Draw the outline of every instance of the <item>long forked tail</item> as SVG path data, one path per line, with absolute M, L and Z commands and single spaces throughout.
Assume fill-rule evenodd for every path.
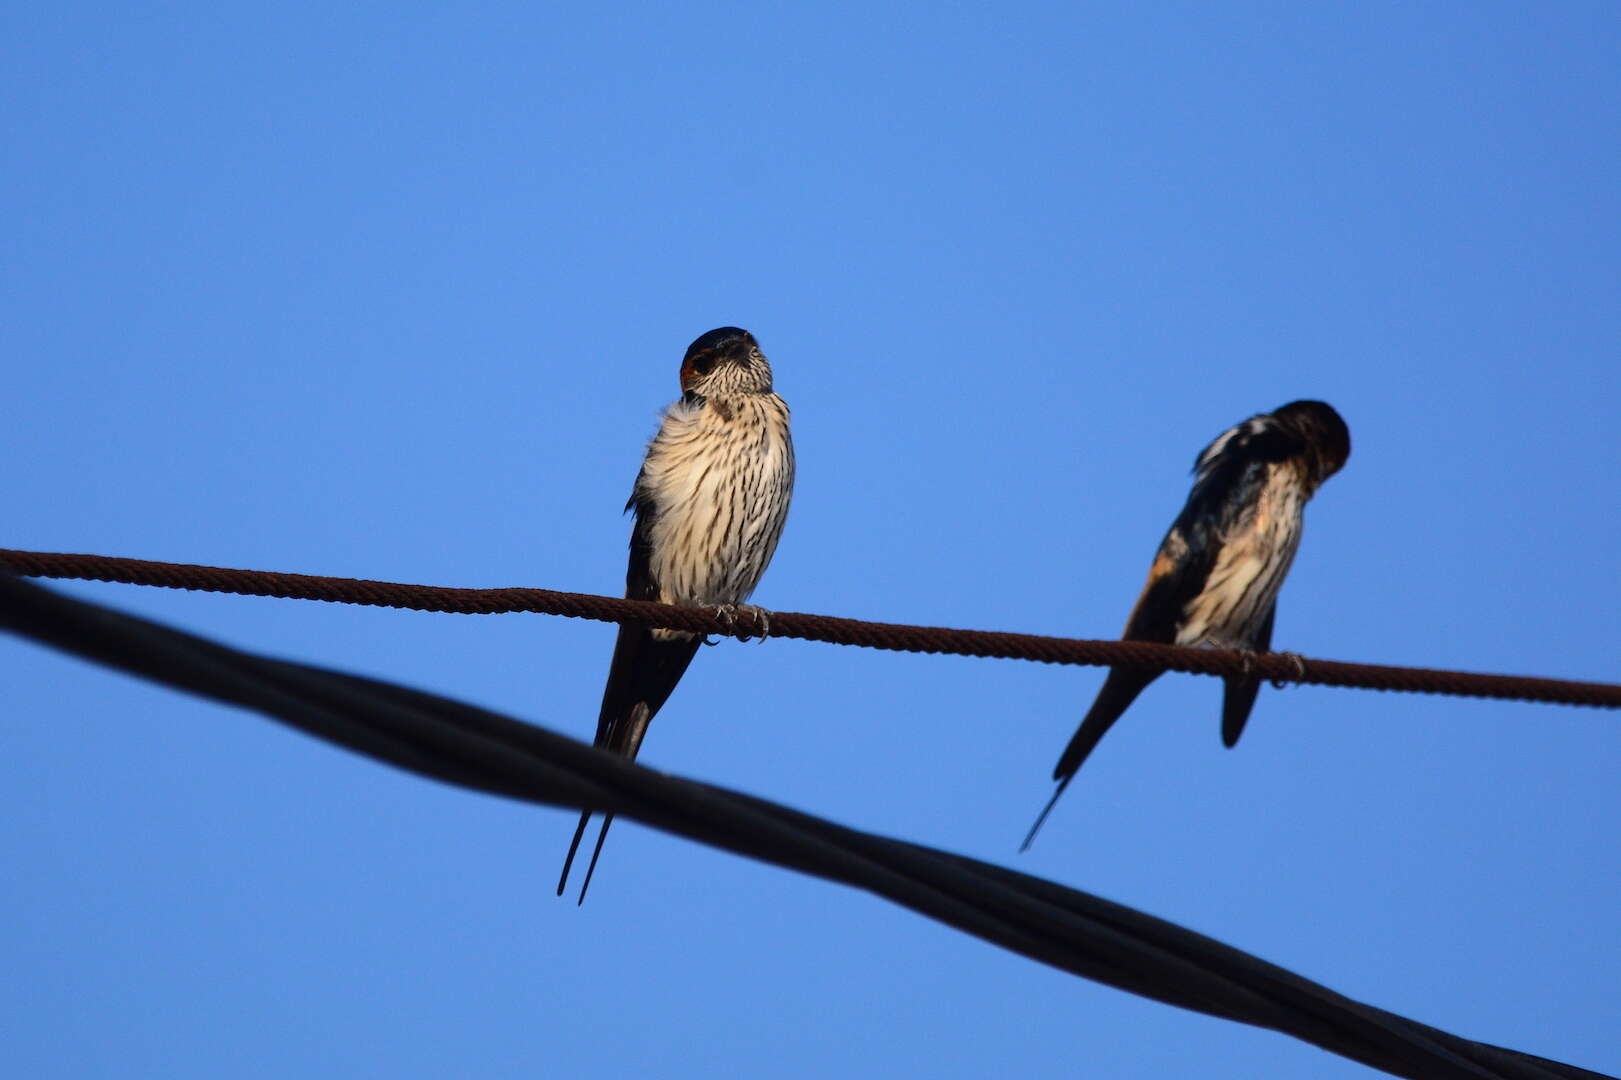
M 1072 774 L 1061 779 L 1055 791 L 1040 813 L 1024 839 L 1019 849 L 1020 854 L 1028 850 L 1038 832 L 1073 778 Z
M 560 898 L 564 894 L 571 868 L 584 833 L 592 813 L 590 810 L 583 811 L 569 847 L 557 886 L 557 894 Z M 594 869 L 595 857 L 591 862 Z M 600 840 L 597 848 L 600 850 Z
M 582 905 L 588 890 L 610 826 L 615 817 L 612 813 L 607 813 L 605 817 L 590 859 L 583 884 L 578 898 L 577 905 Z
M 557 895 L 560 897 L 564 895 L 571 868 L 593 811 L 582 811 L 581 817 L 570 844 L 557 887 Z M 607 813 L 605 817 L 593 850 L 579 895 L 577 904 L 582 905 L 602 851 L 608 830 L 614 818 L 613 813 Z
M 1161 672 L 1112 668 L 1095 701 L 1062 754 L 1054 770 L 1054 779 L 1066 779 L 1076 773 L 1106 733 L 1141 693 Z
M 702 635 L 686 635 L 668 640 L 658 639 L 647 628 L 626 623 L 620 627 L 600 714 L 595 746 L 635 761 L 651 720 L 671 693 L 703 641 Z M 584 810 L 574 833 L 558 884 L 557 896 L 564 895 L 570 871 L 593 810 Z M 579 903 L 583 903 L 614 815 L 606 813 L 580 892 Z
M 1105 734 L 1140 694 L 1161 673 L 1112 668 L 1095 701 L 1063 752 L 1052 774 L 1059 785 L 1031 828 L 1020 848 L 1021 852 L 1028 850 L 1037 833 L 1081 766 Z

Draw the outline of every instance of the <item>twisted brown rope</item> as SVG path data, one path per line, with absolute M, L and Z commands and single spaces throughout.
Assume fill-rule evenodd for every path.
M 768 635 L 900 651 L 952 654 L 1091 666 L 1137 666 L 1216 676 L 1252 673 L 1269 681 L 1614 708 L 1621 708 L 1621 685 L 1307 659 L 1280 652 L 1247 656 L 1237 652 L 1135 642 L 1087 640 L 874 622 L 803 613 L 771 612 L 765 627 L 751 608 L 727 617 L 710 610 L 534 588 L 452 588 L 147 561 L 116 557 L 0 549 L 0 567 L 24 576 L 77 579 L 467 614 L 530 612 L 611 622 L 634 622 L 707 634 Z

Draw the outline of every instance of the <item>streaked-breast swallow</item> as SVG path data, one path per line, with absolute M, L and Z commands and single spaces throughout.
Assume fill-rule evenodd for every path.
M 680 370 L 681 397 L 667 408 L 658 431 L 650 443 L 626 509 L 634 514 L 625 594 L 628 598 L 733 611 L 751 595 L 776 550 L 788 511 L 795 471 L 787 405 L 773 390 L 772 369 L 751 332 L 735 327 L 721 327 L 701 335 L 687 348 Z M 619 628 L 598 720 L 595 745 L 634 760 L 650 723 L 675 688 L 703 640 L 703 635 L 626 623 Z M 582 812 L 558 882 L 558 896 L 565 891 L 570 869 L 593 812 Z M 581 903 L 593 876 L 613 815 L 605 814 L 581 890 Z
M 1264 652 L 1270 648 L 1278 592 L 1299 547 L 1305 505 L 1323 482 L 1343 466 L 1350 455 L 1350 432 L 1336 410 L 1322 402 L 1302 399 L 1248 419 L 1219 435 L 1196 459 L 1192 492 L 1158 548 L 1143 590 L 1122 635 L 1127 640 Z M 1057 801 L 1100 739 L 1160 672 L 1112 667 L 1095 701 L 1059 759 L 1053 774 L 1058 786 L 1020 848 L 1027 848 Z M 1226 676 L 1221 731 L 1226 747 L 1236 745 L 1261 687 L 1258 676 Z

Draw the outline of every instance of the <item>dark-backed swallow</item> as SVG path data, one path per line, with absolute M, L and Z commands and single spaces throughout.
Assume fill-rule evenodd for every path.
M 738 327 L 722 327 L 699 336 L 686 351 L 680 373 L 683 396 L 666 409 L 660 428 L 650 443 L 626 510 L 634 512 L 626 590 L 627 598 L 732 610 L 749 598 L 774 554 L 787 514 L 794 478 L 794 459 L 787 404 L 773 391 L 771 367 L 752 334 Z M 634 760 L 650 723 L 682 677 L 703 639 L 702 635 L 625 623 L 620 626 L 599 715 L 595 744 Z M 570 868 L 592 813 L 582 813 L 560 876 L 557 895 L 564 893 Z M 579 896 L 582 904 L 614 815 L 605 816 Z
M 1270 649 L 1277 594 L 1299 546 L 1304 506 L 1321 484 L 1344 465 L 1351 451 L 1348 428 L 1333 407 L 1319 401 L 1296 401 L 1246 420 L 1218 436 L 1196 459 L 1192 492 L 1158 549 L 1145 587 L 1127 623 L 1122 639 L 1261 652 Z M 1020 848 L 1026 850 L 1067 785 L 1106 732 L 1160 672 L 1112 667 L 1096 699 L 1053 770 L 1058 786 Z M 1258 676 L 1228 676 L 1225 681 L 1221 731 L 1226 747 L 1236 745 L 1261 686 Z

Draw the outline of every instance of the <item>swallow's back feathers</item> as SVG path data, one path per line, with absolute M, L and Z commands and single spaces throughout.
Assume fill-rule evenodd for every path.
M 1218 436 L 1196 457 L 1192 490 L 1157 551 L 1146 582 L 1124 630 L 1123 639 L 1186 645 L 1210 645 L 1256 651 L 1270 649 L 1277 593 L 1298 549 L 1304 504 L 1326 478 L 1342 467 L 1350 452 L 1349 431 L 1335 410 L 1320 401 L 1297 401 L 1241 422 Z M 1026 848 L 1065 788 L 1107 731 L 1159 673 L 1114 667 L 1053 770 L 1059 786 L 1025 839 Z M 1225 679 L 1222 740 L 1231 747 L 1241 734 L 1259 690 L 1259 680 L 1245 675 Z
M 1203 593 L 1226 540 L 1240 528 L 1246 512 L 1251 512 L 1268 477 L 1270 463 L 1286 460 L 1288 444 L 1261 422 L 1269 418 L 1260 416 L 1229 429 L 1207 446 L 1195 461 L 1195 483 L 1185 503 L 1158 548 L 1146 582 L 1122 636 L 1126 640 L 1175 643 L 1189 603 Z
M 1127 639 L 1258 649 L 1281 583 L 1298 548 L 1303 507 L 1319 485 L 1343 464 L 1349 452 L 1349 434 L 1335 410 L 1322 402 L 1298 401 L 1242 422 L 1217 437 L 1196 459 L 1194 485 L 1183 508 L 1162 541 L 1145 589 L 1123 635 Z

